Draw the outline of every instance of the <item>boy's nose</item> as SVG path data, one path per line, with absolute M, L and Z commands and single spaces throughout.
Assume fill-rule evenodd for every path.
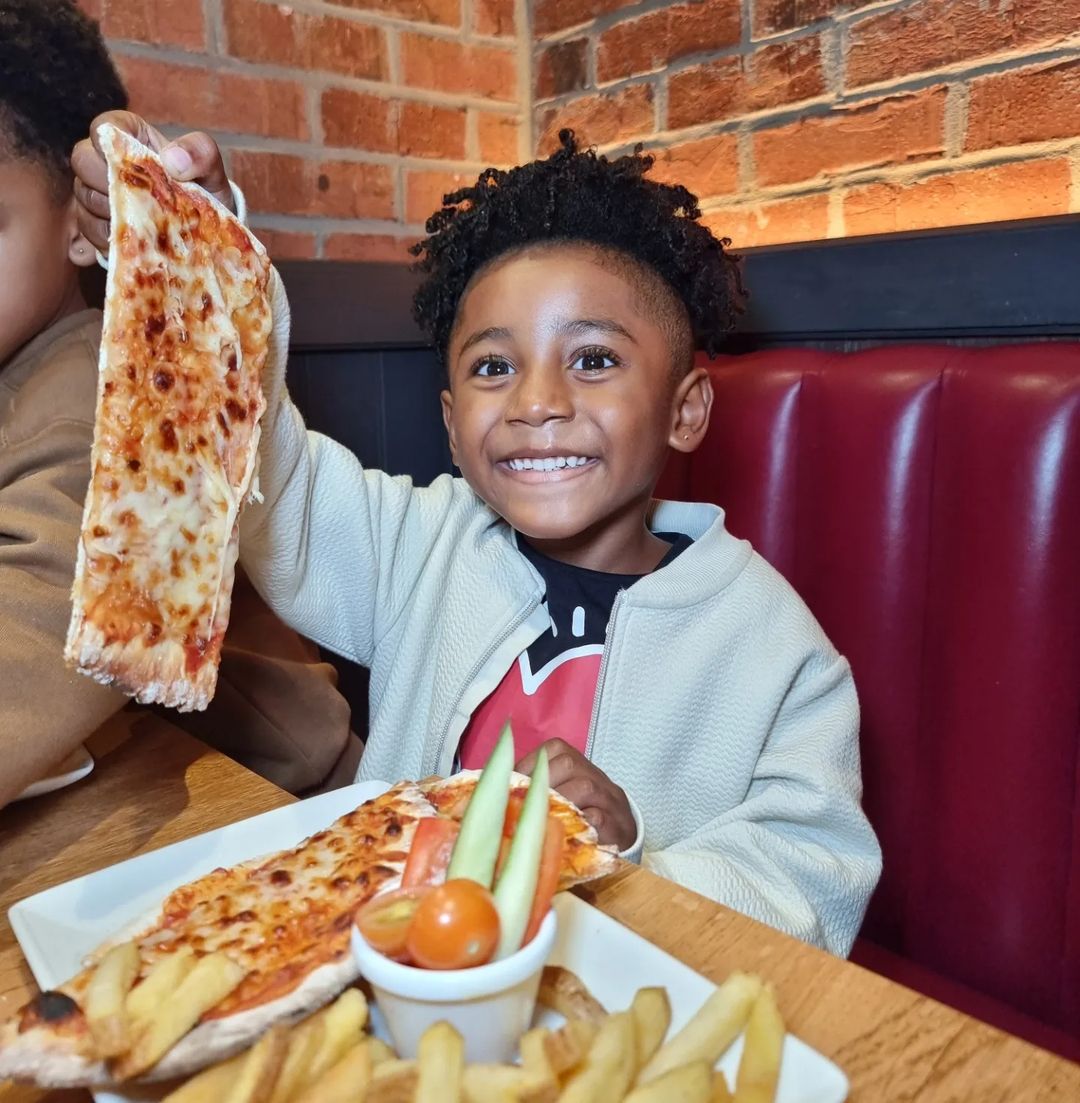
M 552 420 L 569 420 L 573 415 L 573 404 L 561 372 L 525 371 L 516 387 L 507 413 L 509 421 L 520 421 L 533 426 L 540 425 Z

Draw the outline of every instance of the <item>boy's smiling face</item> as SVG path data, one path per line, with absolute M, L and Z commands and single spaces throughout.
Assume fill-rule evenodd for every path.
M 89 263 L 94 258 L 78 231 L 71 197 L 58 197 L 56 185 L 46 168 L 30 160 L 6 156 L 0 151 L 0 273 L 5 274 L 0 281 L 0 365 L 4 364 L 19 348 L 56 321 L 84 305 L 79 289 L 74 261 Z
M 499 260 L 479 274 L 462 298 L 447 354 L 450 389 L 443 394 L 443 409 L 454 460 L 476 493 L 536 547 L 562 559 L 599 570 L 641 574 L 655 567 L 665 547 L 647 532 L 644 515 L 670 446 L 688 452 L 698 445 L 707 427 L 712 395 L 706 372 L 677 363 L 689 352 L 689 323 L 683 307 L 659 278 L 628 258 L 585 245 L 565 244 L 530 249 Z

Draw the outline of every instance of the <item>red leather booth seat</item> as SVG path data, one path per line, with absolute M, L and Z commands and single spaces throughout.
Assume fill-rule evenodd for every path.
M 783 349 L 717 359 L 710 365 L 716 396 L 710 435 L 698 453 L 672 461 L 659 494 L 723 505 L 732 531 L 749 539 L 797 588 L 852 666 L 861 701 L 865 806 L 884 847 L 884 873 L 866 919 L 854 960 L 1050 1048 L 1080 1059 L 1080 344 L 985 347 L 912 346 L 843 353 Z

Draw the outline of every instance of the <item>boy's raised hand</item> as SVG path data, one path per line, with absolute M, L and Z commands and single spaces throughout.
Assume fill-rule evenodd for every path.
M 98 116 L 91 125 L 90 136 L 76 144 L 71 161 L 75 177 L 74 189 L 79 227 L 84 236 L 102 253 L 107 253 L 109 245 L 109 211 L 108 182 L 106 162 L 97 144 L 99 126 L 108 122 L 127 133 L 160 154 L 168 172 L 175 180 L 196 182 L 232 211 L 236 209 L 219 147 L 210 136 L 201 132 L 189 133 L 175 140 L 168 139 L 139 116 L 128 111 L 112 111 Z
M 614 843 L 622 852 L 634 844 L 637 832 L 636 824 L 625 792 L 578 751 L 559 738 L 543 743 L 549 758 L 550 786 L 576 805 L 597 832 L 601 844 Z M 539 749 L 521 760 L 515 767 L 518 772 L 531 775 Z

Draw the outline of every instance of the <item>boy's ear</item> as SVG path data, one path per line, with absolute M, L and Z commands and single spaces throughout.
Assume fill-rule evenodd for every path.
M 699 447 L 708 429 L 714 397 L 711 379 L 706 368 L 695 365 L 676 387 L 672 404 L 672 426 L 668 442 L 670 447 L 678 452 L 691 453 Z
M 450 389 L 444 389 L 440 395 L 440 399 L 444 423 L 448 436 L 452 462 L 457 466 L 456 451 L 456 440 L 452 422 L 453 397 Z
M 72 196 L 66 215 L 66 231 L 68 238 L 68 255 L 71 262 L 78 267 L 90 267 L 97 263 L 97 252 L 95 247 L 82 233 L 79 228 L 76 212 L 76 202 Z

